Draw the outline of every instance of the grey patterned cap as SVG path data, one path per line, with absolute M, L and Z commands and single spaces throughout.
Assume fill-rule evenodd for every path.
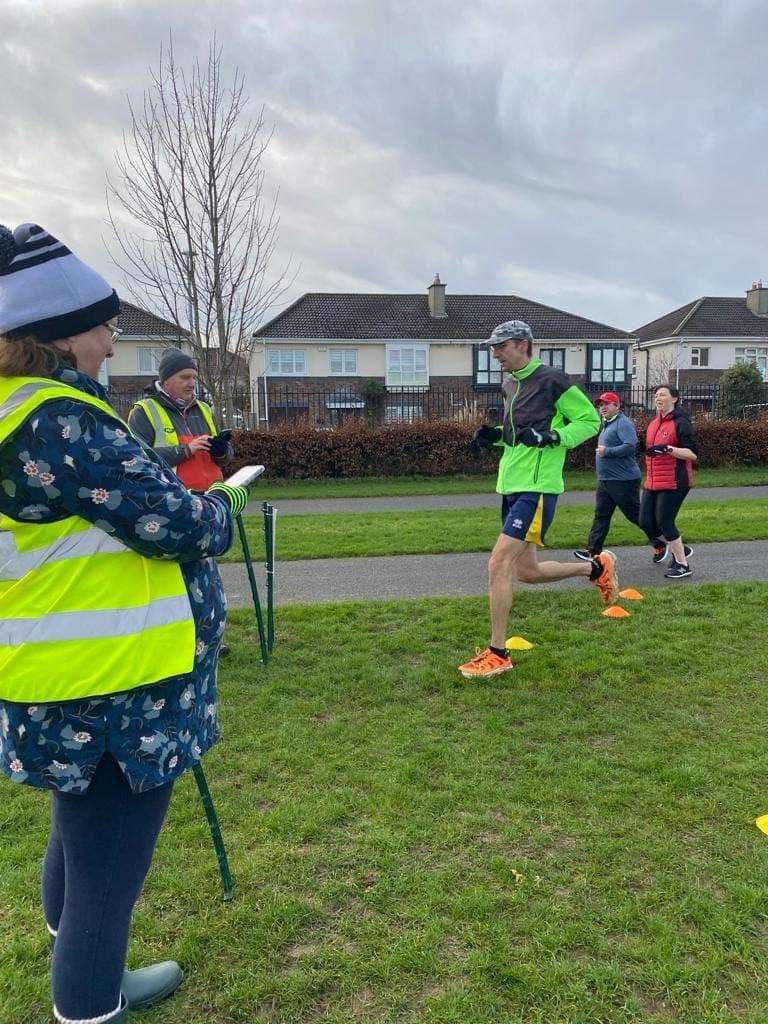
M 533 335 L 531 329 L 528 324 L 520 320 L 511 320 L 502 323 L 497 326 L 485 343 L 493 345 L 501 344 L 509 340 L 525 340 L 529 342 L 533 342 Z

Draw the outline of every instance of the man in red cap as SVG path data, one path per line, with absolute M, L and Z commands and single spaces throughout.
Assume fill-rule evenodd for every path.
M 614 511 L 617 506 L 629 521 L 640 528 L 639 513 L 640 501 L 639 497 L 641 473 L 636 456 L 638 439 L 634 424 L 620 409 L 620 397 L 616 392 L 606 391 L 594 400 L 602 418 L 602 425 L 598 436 L 596 450 L 596 469 L 598 481 L 595 503 L 595 512 L 586 548 L 573 552 L 576 557 L 587 562 L 602 551 Z M 654 548 L 653 562 L 662 562 L 667 554 L 667 544 L 659 538 L 648 537 Z

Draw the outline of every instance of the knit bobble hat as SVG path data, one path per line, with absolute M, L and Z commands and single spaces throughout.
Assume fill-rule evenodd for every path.
M 83 333 L 117 316 L 119 309 L 119 300 L 116 293 L 102 276 L 82 262 L 64 245 L 37 224 L 22 224 L 12 232 L 0 224 L 0 334 L 27 334 L 41 341 L 51 341 Z
M 186 369 L 197 369 L 197 365 L 194 359 L 176 347 L 169 347 L 164 352 L 159 362 L 158 369 L 158 378 L 161 383 L 178 373 Z

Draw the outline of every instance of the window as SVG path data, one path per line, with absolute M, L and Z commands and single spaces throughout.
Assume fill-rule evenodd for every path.
M 542 348 L 539 352 L 539 357 L 544 364 L 554 367 L 562 371 L 565 369 L 565 348 Z
M 146 374 L 157 375 L 159 362 L 166 349 L 165 347 L 157 347 L 141 346 L 137 348 L 137 370 L 138 374 Z
M 306 375 L 305 353 L 304 349 L 294 349 L 270 347 L 268 351 L 267 374 L 273 376 Z
M 691 367 L 709 367 L 709 348 L 693 347 L 691 349 Z
M 750 362 L 755 364 L 760 372 L 764 380 L 768 380 L 768 347 L 758 347 L 737 347 L 735 351 L 735 360 L 736 364 L 741 364 Z
M 330 375 L 357 375 L 357 349 L 331 349 L 329 355 L 330 371 Z
M 387 405 L 385 409 L 385 422 L 396 422 L 411 423 L 421 418 L 423 413 L 421 405 Z
M 620 385 L 626 382 L 626 346 L 590 346 L 589 353 L 589 362 L 588 383 L 604 385 Z
M 473 369 L 474 385 L 479 388 L 489 387 L 500 388 L 502 383 L 503 373 L 497 362 L 493 359 L 489 347 L 485 345 L 473 345 Z
M 392 387 L 426 387 L 429 383 L 428 358 L 428 345 L 396 344 L 391 344 L 386 346 L 387 360 L 386 385 Z

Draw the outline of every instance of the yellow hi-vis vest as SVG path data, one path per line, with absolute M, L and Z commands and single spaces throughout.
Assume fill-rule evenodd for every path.
M 167 411 L 162 404 L 152 397 L 137 401 L 136 406 L 141 408 L 154 428 L 155 436 L 153 447 L 160 445 L 174 445 L 179 443 L 179 436 Z M 197 403 L 208 426 L 210 435 L 215 436 L 217 431 L 212 411 L 206 403 L 198 400 Z
M 143 557 L 84 518 L 74 515 L 53 523 L 20 522 L 0 514 L 0 698 L 15 702 L 46 703 L 119 693 L 193 670 L 196 640 L 190 602 L 178 563 Z M 46 378 L 0 377 L 0 445 L 45 402 L 71 398 L 117 417 L 110 405 L 67 385 Z

